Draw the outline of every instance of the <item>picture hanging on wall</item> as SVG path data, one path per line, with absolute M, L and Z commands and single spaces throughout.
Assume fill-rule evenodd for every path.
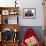
M 25 20 L 26 19 L 35 19 L 36 17 L 36 8 L 24 8 L 23 10 Z

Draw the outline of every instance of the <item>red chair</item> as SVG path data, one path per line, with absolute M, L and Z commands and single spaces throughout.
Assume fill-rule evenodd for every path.
M 37 39 L 37 35 L 36 34 L 32 28 L 28 28 L 24 35 L 24 37 L 22 39 L 21 46 L 27 46 L 25 42 L 25 40 L 33 36 Z M 38 40 L 36 41 L 38 41 L 36 45 L 34 46 L 41 46 L 41 45 Z

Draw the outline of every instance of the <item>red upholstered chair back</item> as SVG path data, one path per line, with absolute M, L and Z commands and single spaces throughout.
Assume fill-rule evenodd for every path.
M 28 38 L 33 36 L 36 37 L 37 37 L 37 35 L 32 28 L 28 28 L 25 33 L 23 38 L 22 39 L 21 45 L 24 46 L 26 46 L 25 39 L 29 39 Z M 39 46 L 40 46 L 40 45 L 39 44 Z

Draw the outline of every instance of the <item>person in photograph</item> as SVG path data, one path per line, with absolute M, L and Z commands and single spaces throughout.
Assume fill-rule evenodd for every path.
M 31 10 L 27 10 L 26 14 L 25 12 L 25 16 L 29 17 L 27 16 L 33 16 L 33 14 Z

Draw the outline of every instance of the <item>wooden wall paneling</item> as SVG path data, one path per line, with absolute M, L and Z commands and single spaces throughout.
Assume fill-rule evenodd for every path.
M 43 0 L 43 4 L 44 12 L 44 42 L 45 46 L 46 46 L 46 0 Z

